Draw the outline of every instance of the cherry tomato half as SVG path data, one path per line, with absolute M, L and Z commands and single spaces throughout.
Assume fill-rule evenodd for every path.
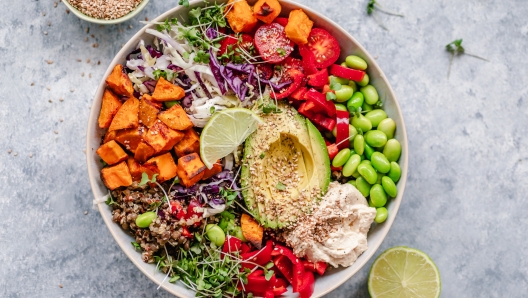
M 247 52 L 253 56 L 253 39 L 250 35 L 246 34 L 242 34 L 238 37 L 233 35 L 226 36 L 221 42 L 220 47 L 218 54 L 220 56 L 224 55 L 226 52 L 233 53 L 233 58 L 238 60 L 243 59 L 239 56 L 242 54 L 236 51 L 240 46 Z M 240 61 L 231 61 L 234 62 L 242 62 Z
M 287 38 L 287 37 L 283 26 L 277 23 L 272 23 L 268 25 L 263 25 L 256 31 L 254 39 L 255 45 L 262 59 L 270 63 L 279 63 L 288 57 L 294 49 L 294 42 Z
M 315 56 L 315 66 L 320 69 L 325 68 L 331 65 L 336 62 L 339 57 L 340 53 L 340 49 L 338 41 L 327 31 L 323 29 L 319 28 L 312 29 L 308 38 L 308 44 L 301 46 L 311 51 Z

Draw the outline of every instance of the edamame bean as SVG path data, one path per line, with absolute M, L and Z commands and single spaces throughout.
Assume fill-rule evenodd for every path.
M 350 149 L 346 148 L 338 152 L 338 153 L 334 158 L 332 162 L 332 166 L 336 167 L 340 167 L 344 165 L 346 163 L 350 156 Z
M 335 91 L 336 99 L 334 99 L 338 102 L 345 102 L 351 98 L 354 92 L 354 89 L 350 86 L 346 85 L 342 85 L 341 88 L 341 89 Z
M 383 132 L 376 130 L 370 130 L 372 131 L 368 131 L 365 135 L 365 140 L 370 146 L 375 147 L 380 147 L 384 146 L 387 142 L 387 138 L 385 134 Z
M 363 93 L 365 100 L 365 102 L 368 104 L 373 105 L 378 102 L 379 98 L 379 96 L 376 89 L 372 85 L 368 85 L 363 87 L 359 90 Z
M 364 116 L 371 121 L 373 127 L 378 127 L 381 121 L 387 118 L 387 115 L 385 111 L 380 109 L 376 109 L 369 112 Z
M 383 154 L 386 156 L 389 161 L 394 162 L 398 160 L 401 154 L 401 144 L 395 139 L 391 139 L 387 141 L 383 150 Z
M 367 65 L 366 61 L 359 57 L 354 55 L 347 56 L 345 61 L 347 66 L 351 68 L 360 70 L 364 70 L 366 69 L 368 65 Z
M 384 207 L 380 207 L 376 209 L 376 213 L 375 222 L 378 223 L 382 223 L 386 220 L 388 216 L 388 212 L 386 208 Z
M 234 235 L 235 237 L 240 239 L 243 242 L 247 242 L 247 241 L 243 234 L 242 230 L 240 226 L 236 226 L 238 227 L 235 227 L 234 231 Z
M 356 185 L 356 181 L 354 180 L 350 180 L 348 181 L 347 182 L 347 183 L 352 185 L 353 186 L 357 188 Z
M 352 177 L 357 179 L 357 178 L 361 177 L 361 176 L 357 170 L 356 169 L 356 173 L 355 171 L 352 175 Z
M 180 101 L 168 101 L 164 102 L 165 107 L 167 108 L 171 108 L 175 105 L 180 103 Z
M 369 78 L 368 73 L 367 75 L 366 73 L 361 81 L 356 81 L 356 84 L 360 86 L 365 86 L 369 84 Z
M 346 63 L 347 62 L 342 62 L 340 65 L 344 67 L 348 67 Z
M 366 159 L 365 159 L 361 161 L 360 164 L 364 164 L 372 166 L 372 164 L 370 160 Z
M 350 157 L 343 167 L 342 172 L 342 174 L 346 177 L 350 177 L 356 171 L 359 164 L 360 164 L 361 160 L 360 156 L 357 154 L 353 154 L 355 155 L 351 155 Z
M 365 164 L 360 164 L 358 167 L 358 171 L 363 178 L 370 184 L 375 184 L 377 181 L 377 174 L 375 170 L 371 165 Z
M 370 192 L 371 186 L 364 178 L 360 176 L 356 180 L 356 188 L 361 192 L 364 197 L 368 197 Z
M 391 197 L 396 197 L 397 195 L 397 188 L 394 182 L 390 177 L 386 176 L 384 176 L 381 183 L 386 193 Z
M 376 184 L 380 184 L 382 183 L 382 179 L 385 175 L 381 173 L 378 172 L 377 175 L 377 179 Z
M 335 103 L 336 110 L 344 111 L 348 111 L 346 106 L 343 104 L 341 104 Z
M 351 80 L 350 80 L 348 84 L 349 86 L 353 88 L 354 92 L 357 92 L 358 88 L 355 82 Z
M 365 148 L 364 152 L 366 156 L 367 159 L 371 160 L 372 155 L 375 151 L 371 146 L 366 143 L 365 144 Z
M 359 130 L 360 128 L 363 133 L 364 133 L 371 130 L 372 129 L 372 125 L 370 121 L 366 117 L 361 114 L 357 115 L 355 115 L 355 116 L 351 118 L 351 123 L 355 128 Z
M 136 217 L 135 224 L 140 228 L 146 228 L 157 218 L 157 214 L 155 212 L 149 211 L 148 211 Z
M 362 105 L 362 111 L 364 112 L 368 112 L 373 110 L 373 106 L 364 102 Z
M 391 162 L 391 168 L 388 174 L 386 175 L 389 177 L 396 183 L 397 183 L 401 176 L 401 169 L 398 163 L 395 162 Z
M 348 110 L 352 113 L 356 111 L 363 105 L 364 101 L 364 97 L 362 93 L 360 92 L 355 92 L 349 100 L 348 100 L 346 105 Z
M 215 224 L 208 224 L 206 227 L 206 234 L 210 241 L 214 243 L 217 247 L 219 247 L 223 245 L 225 241 L 225 234 L 223 230 L 217 225 Z
M 378 207 L 382 207 L 386 204 L 387 200 L 387 196 L 381 184 L 375 184 L 371 187 L 370 192 L 370 197 L 374 206 Z
M 349 84 L 350 81 L 348 79 L 342 78 L 335 76 L 331 75 L 330 77 L 329 75 L 329 82 L 333 82 L 338 83 L 342 85 L 346 85 Z
M 379 152 L 373 152 L 371 158 L 372 166 L 379 172 L 384 174 L 389 172 L 390 170 L 390 164 L 389 160 L 385 157 L 385 155 Z
M 386 118 L 379 122 L 379 123 L 377 127 L 377 130 L 384 132 L 388 139 L 390 139 L 394 138 L 395 128 L 396 130 L 396 124 L 394 120 L 390 118 Z M 348 109 L 348 105 L 347 103 L 347 107 Z
M 370 198 L 367 200 L 368 202 L 369 207 L 377 208 L 372 204 L 372 202 Z
M 363 154 L 365 141 L 363 135 L 358 135 L 354 138 L 353 142 L 354 146 L 354 151 L 358 154 L 360 155 Z

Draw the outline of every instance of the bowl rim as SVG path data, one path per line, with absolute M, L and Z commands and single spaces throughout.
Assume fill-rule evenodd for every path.
M 391 215 L 383 224 L 380 233 L 381 240 L 379 243 L 369 244 L 368 250 L 364 252 L 356 262 L 361 262 L 358 266 L 340 279 L 332 282 L 332 284 L 321 292 L 317 297 L 320 297 L 329 293 L 339 287 L 357 273 L 375 254 L 385 239 L 395 219 L 400 206 L 404 193 L 407 179 L 408 167 L 408 142 L 405 124 L 401 109 L 399 103 L 391 86 L 386 76 L 376 61 L 364 47 L 350 34 L 344 29 L 332 20 L 315 10 L 292 0 L 280 0 L 282 2 L 304 10 L 330 24 L 334 30 L 338 30 L 354 43 L 362 53 L 370 61 L 369 65 L 379 73 L 379 78 L 385 83 L 387 92 L 387 97 L 392 97 L 397 115 L 401 121 L 403 127 L 398 127 L 398 134 L 403 150 L 400 160 L 406 161 L 400 165 L 402 174 L 398 182 L 399 188 L 397 197 L 391 200 L 391 205 L 395 205 L 391 209 Z M 179 293 L 174 289 L 174 285 L 169 283 L 164 283 L 160 284 L 152 270 L 148 271 L 142 267 L 144 263 L 139 259 L 131 254 L 124 246 L 129 244 L 121 241 L 116 233 L 111 227 L 116 224 L 109 218 L 103 216 L 105 204 L 98 204 L 98 209 L 109 231 L 121 249 L 137 268 L 150 279 L 168 292 L 178 297 L 188 297 L 183 293 Z M 133 36 L 128 41 L 114 57 L 103 77 L 96 90 L 95 95 L 105 86 L 105 78 L 110 74 L 112 67 L 118 63 L 124 55 L 126 56 L 129 43 L 140 38 L 144 34 L 146 29 L 153 28 L 153 24 L 148 24 L 143 27 Z M 92 103 L 87 129 L 86 142 L 87 153 L 91 152 L 90 143 L 91 140 L 90 129 L 97 124 L 97 114 L 98 108 L 93 108 L 94 99 Z M 86 155 L 91 189 L 95 199 L 99 199 L 96 190 L 97 182 L 95 177 L 99 177 L 99 173 L 94 173 L 94 169 L 90 165 L 93 161 L 90 154 Z M 162 21 L 175 14 L 183 7 L 179 5 L 152 19 L 152 22 Z M 191 7 L 198 3 L 203 3 L 203 0 L 193 0 L 189 2 Z
M 137 15 L 147 5 L 150 0 L 144 0 L 133 10 L 127 14 L 119 18 L 108 20 L 91 17 L 83 13 L 76 8 L 71 4 L 70 5 L 69 0 L 63 0 L 62 2 L 66 5 L 68 9 L 74 13 L 77 17 L 85 21 L 97 24 L 104 25 L 109 25 L 121 23 L 129 20 Z

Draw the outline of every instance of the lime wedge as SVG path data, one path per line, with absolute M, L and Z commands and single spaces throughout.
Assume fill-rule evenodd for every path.
M 391 298 L 395 297 L 404 298 L 408 297 L 427 298 L 435 298 L 440 296 L 441 288 L 441 281 L 439 272 L 433 261 L 423 252 L 416 249 L 401 246 L 389 249 L 384 252 L 376 259 L 371 268 L 368 280 L 368 289 L 372 298 Z
M 217 160 L 226 156 L 234 152 L 237 147 L 245 141 L 248 136 L 254 132 L 262 121 L 258 115 L 252 111 L 244 108 L 233 108 L 215 112 L 203 130 L 200 137 L 200 152 L 201 158 L 205 165 L 210 169 Z

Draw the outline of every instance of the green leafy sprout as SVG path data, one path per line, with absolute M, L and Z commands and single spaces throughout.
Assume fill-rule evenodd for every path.
M 404 15 L 396 12 L 391 11 L 386 9 L 380 4 L 375 0 L 370 0 L 367 5 L 367 13 L 368 15 L 372 15 L 378 24 L 384 29 L 388 31 L 388 29 L 383 23 L 376 12 L 376 10 L 392 16 L 404 17 Z
M 450 43 L 445 46 L 447 52 L 451 53 L 447 77 L 449 80 L 451 65 L 452 67 L 452 62 L 454 57 L 460 55 L 466 55 L 489 62 L 489 60 L 485 58 L 466 52 L 464 47 L 462 45 L 463 39 L 456 39 Z

